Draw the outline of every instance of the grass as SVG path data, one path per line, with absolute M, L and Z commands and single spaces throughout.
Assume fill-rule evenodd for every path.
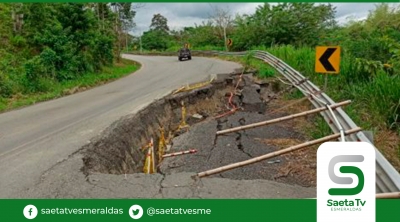
M 81 78 L 62 82 L 58 82 L 46 80 L 44 84 L 49 88 L 46 92 L 29 94 L 17 94 L 10 98 L 0 98 L 0 112 L 2 112 L 26 106 L 31 105 L 36 103 L 53 99 L 72 94 L 78 92 L 83 91 L 96 86 L 115 80 L 132 73 L 136 71 L 141 66 L 133 61 L 122 59 L 121 62 L 116 64 L 112 67 L 105 67 L 101 73 L 90 73 L 84 74 Z
M 227 56 L 220 56 L 220 58 L 227 60 L 236 62 L 240 63 L 246 67 L 246 69 L 254 69 L 258 70 L 258 76 L 262 78 L 266 78 L 275 76 L 278 73 L 274 68 L 267 64 L 262 61 L 261 60 L 246 56 L 245 57 Z

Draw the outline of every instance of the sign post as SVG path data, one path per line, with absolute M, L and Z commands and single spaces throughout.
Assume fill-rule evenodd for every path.
M 334 74 L 339 74 L 340 68 L 340 58 L 341 50 L 340 46 L 317 46 L 316 49 L 315 71 L 317 73 Z M 325 80 L 324 91 L 328 90 L 327 89 L 327 81 L 328 75 L 325 75 Z

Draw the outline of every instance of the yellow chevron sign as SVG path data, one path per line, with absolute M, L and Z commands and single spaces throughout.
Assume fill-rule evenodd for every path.
M 340 70 L 340 58 L 341 50 L 340 46 L 317 46 L 316 49 L 315 71 L 317 73 L 333 73 L 338 74 Z
M 233 42 L 232 39 L 229 38 L 227 41 L 227 45 L 230 46 L 232 46 Z

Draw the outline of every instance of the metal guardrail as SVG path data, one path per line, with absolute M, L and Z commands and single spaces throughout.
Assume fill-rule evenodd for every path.
M 320 108 L 326 106 L 320 102 L 322 101 L 328 105 L 335 104 L 335 103 L 328 95 L 323 92 L 314 84 L 293 68 L 278 58 L 268 52 L 256 50 L 250 52 L 253 53 L 253 57 L 261 60 L 273 67 L 305 95 L 314 106 L 316 108 Z M 380 152 L 375 146 L 376 156 L 376 193 L 396 192 L 400 191 L 400 174 L 395 169 Z M 340 126 L 346 131 L 358 127 L 350 117 L 340 107 L 333 110 L 333 114 L 328 110 L 321 112 L 321 114 L 333 132 L 338 134 L 340 131 Z M 192 50 L 192 54 L 205 55 L 218 55 L 241 56 L 246 56 L 249 52 L 232 52 L 209 51 L 200 51 Z M 357 133 L 346 136 L 346 141 L 360 141 L 367 142 L 373 145 L 372 143 L 362 131 Z M 335 125 L 335 117 L 341 125 L 339 126 Z
M 379 151 L 379 150 L 375 148 L 376 154 L 376 192 L 379 193 L 393 192 L 400 191 L 400 175 Z M 254 57 L 262 60 L 268 63 L 289 80 L 293 85 L 306 78 L 281 60 L 267 52 L 261 51 L 255 51 Z M 302 91 L 310 92 L 315 95 L 317 94 L 319 98 L 328 104 L 334 104 L 335 102 L 310 81 L 306 80 L 304 83 L 297 86 Z M 343 129 L 348 130 L 357 127 L 353 120 L 339 107 L 334 110 L 333 111 Z M 333 117 L 329 111 L 325 111 L 321 113 L 324 118 L 334 133 L 338 133 L 339 129 L 337 125 L 334 124 Z M 346 136 L 346 141 L 360 141 L 367 142 L 373 145 L 363 132 L 359 132 L 357 133 Z M 309 97 L 310 102 L 317 108 L 323 107 L 323 105 L 314 100 L 312 97 Z

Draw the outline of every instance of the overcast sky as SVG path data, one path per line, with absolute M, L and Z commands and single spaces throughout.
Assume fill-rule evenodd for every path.
M 212 11 L 212 7 L 209 5 L 218 5 L 222 7 L 228 7 L 233 14 L 253 14 L 258 6 L 265 3 L 144 3 L 143 7 L 137 9 L 136 20 L 136 29 L 132 31 L 135 34 L 148 30 L 152 19 L 153 15 L 159 13 L 167 18 L 170 29 L 180 29 L 186 26 L 194 26 L 195 23 L 199 24 L 207 19 Z M 367 16 L 369 11 L 375 8 L 375 3 L 332 3 L 332 5 L 336 6 L 336 17 L 339 23 L 342 23 L 346 21 L 349 16 L 357 19 L 363 19 Z

